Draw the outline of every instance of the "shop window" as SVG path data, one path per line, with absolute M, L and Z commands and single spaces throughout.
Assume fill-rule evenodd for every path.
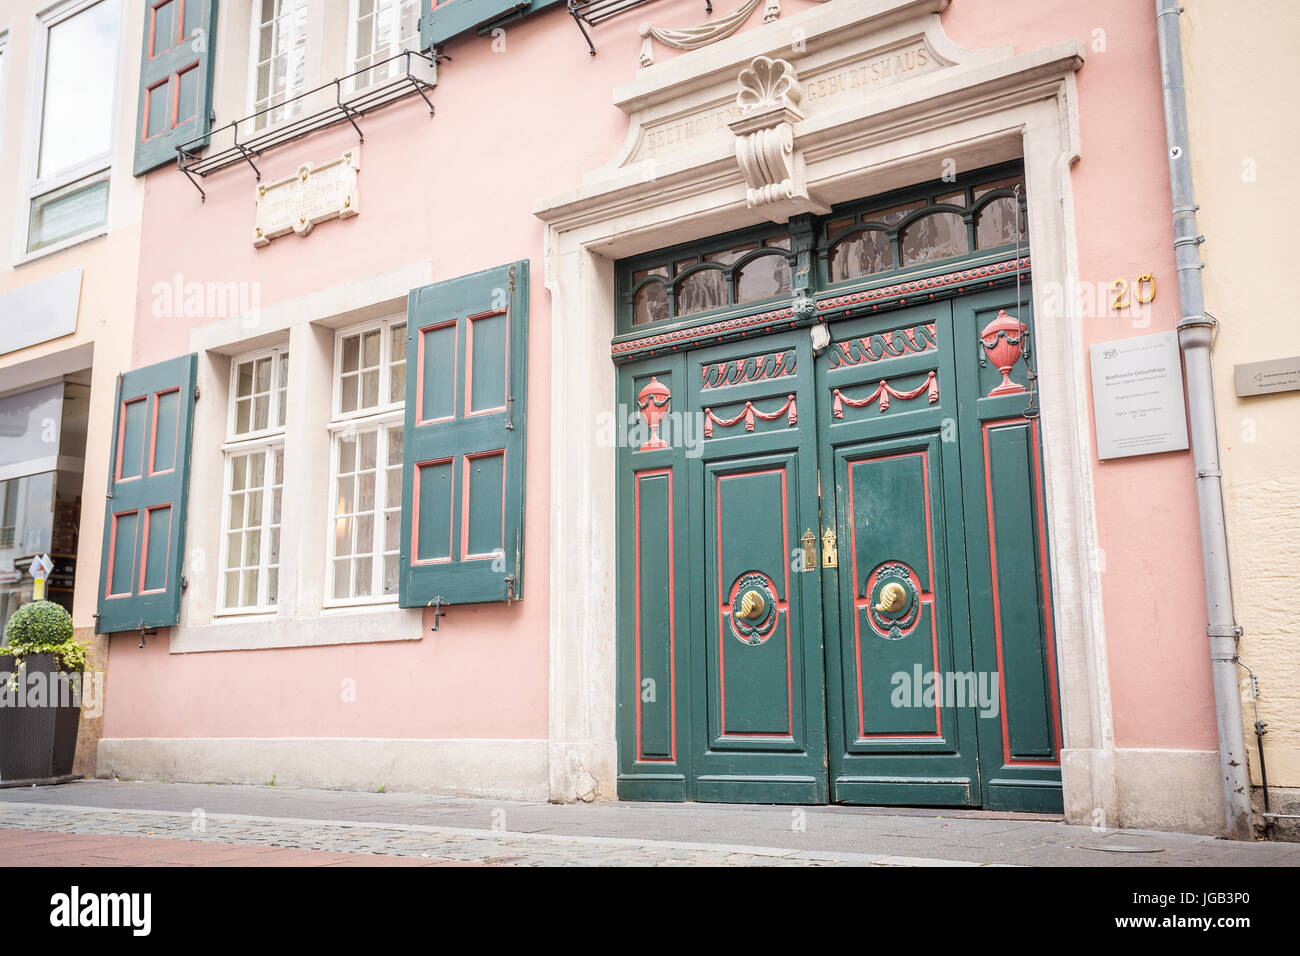
M 336 337 L 333 412 L 330 428 L 330 528 L 326 594 L 328 603 L 360 603 L 396 599 L 398 591 L 407 338 L 405 316 L 342 330 Z

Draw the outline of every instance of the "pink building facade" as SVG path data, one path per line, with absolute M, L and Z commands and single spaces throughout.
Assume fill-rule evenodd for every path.
M 114 622 L 98 772 L 126 777 L 418 790 L 519 799 L 707 799 L 977 806 L 1063 811 L 1072 822 L 1220 831 L 1223 814 L 1194 490 L 1187 451 L 1099 459 L 1088 347 L 1172 330 L 1178 314 L 1155 20 L 1147 4 L 970 0 L 788 0 L 713 11 L 670 0 L 584 25 L 597 55 L 563 4 L 505 5 L 458 22 L 455 0 L 423 13 L 438 54 L 385 60 L 417 37 L 418 3 L 226 2 L 187 16 L 175 0 L 146 13 L 146 62 L 165 55 L 151 31 L 175 27 L 184 54 L 144 78 L 137 162 L 145 187 L 133 351 L 114 448 L 116 481 L 182 479 L 127 508 L 109 503 L 100 612 Z M 911 641 L 928 669 L 997 675 L 986 711 L 938 699 L 909 712 L 884 702 L 912 670 Z M 879 492 L 916 508 L 917 523 L 883 524 L 861 502 Z M 210 104 L 209 144 L 150 155 L 155 134 L 183 144 Z M 384 60 L 374 76 L 330 82 Z M 851 424 L 863 449 L 833 438 Z M 1116 309 L 1114 279 L 1133 291 Z M 136 612 L 152 591 L 163 609 Z

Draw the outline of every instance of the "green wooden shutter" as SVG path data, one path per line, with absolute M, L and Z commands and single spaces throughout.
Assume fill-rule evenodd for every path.
M 177 159 L 176 146 L 205 136 L 209 133 L 217 0 L 144 0 L 145 8 L 134 174 L 138 176 Z
M 119 376 L 102 553 L 97 629 L 101 633 L 176 625 L 179 615 L 188 480 L 197 355 L 189 354 Z
M 561 0 L 440 0 L 422 0 L 421 33 L 422 49 L 427 50 L 463 33 L 508 17 L 513 19 L 548 7 Z
M 440 598 L 445 604 L 518 600 L 522 595 L 528 323 L 528 261 L 522 261 L 412 290 L 408 299 L 408 366 L 405 429 L 399 602 L 403 607 L 425 606 Z

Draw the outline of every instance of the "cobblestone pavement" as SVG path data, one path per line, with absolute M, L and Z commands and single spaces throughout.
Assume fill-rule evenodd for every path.
M 162 843 L 186 841 L 224 847 L 276 847 L 335 854 L 501 865 L 757 865 L 762 866 L 899 865 L 1252 866 L 1300 865 L 1300 843 L 1236 843 L 1187 834 L 1081 828 L 1044 815 L 849 807 L 807 807 L 623 803 L 558 805 L 398 793 L 364 793 L 253 786 L 85 781 L 55 787 L 0 789 L 0 830 L 121 838 Z M 37 843 L 0 839 L 0 866 L 36 852 Z M 49 852 L 65 865 L 75 842 L 49 845 Z M 236 855 L 227 859 L 236 866 L 258 863 Z M 147 863 L 148 852 L 137 847 L 130 854 Z M 105 843 L 94 854 L 102 866 Z

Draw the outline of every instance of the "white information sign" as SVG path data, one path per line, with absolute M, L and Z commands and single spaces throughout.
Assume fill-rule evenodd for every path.
M 1099 459 L 1106 459 L 1188 449 L 1188 437 L 1180 352 L 1176 332 L 1171 331 L 1092 345 L 1091 366 L 1095 425 Z

